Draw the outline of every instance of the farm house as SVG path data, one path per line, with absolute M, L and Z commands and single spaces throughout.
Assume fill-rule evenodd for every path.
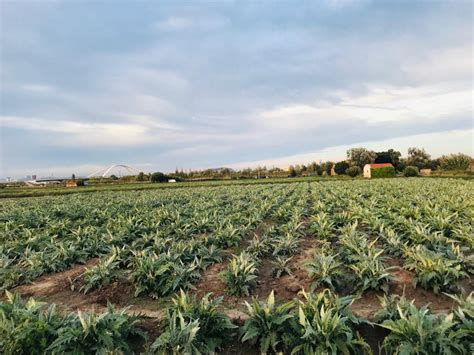
M 363 173 L 364 178 L 371 178 L 372 176 L 372 171 L 373 169 L 377 169 L 389 167 L 393 167 L 394 166 L 390 163 L 375 163 L 371 164 L 367 164 L 364 166 Z

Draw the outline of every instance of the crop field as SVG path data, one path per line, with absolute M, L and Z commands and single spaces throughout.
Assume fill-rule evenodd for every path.
M 117 353 L 196 354 L 202 353 L 245 354 L 273 353 L 318 354 L 472 354 L 474 350 L 474 304 L 472 275 L 474 271 L 474 182 L 454 179 L 392 179 L 208 186 L 137 191 L 112 191 L 3 200 L 0 206 L 0 354 Z

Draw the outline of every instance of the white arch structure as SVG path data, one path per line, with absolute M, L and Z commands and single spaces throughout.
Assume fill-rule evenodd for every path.
M 124 168 L 126 171 L 135 175 L 139 173 L 139 170 L 130 166 L 121 164 L 114 164 L 116 165 L 112 165 L 109 167 L 101 169 L 87 176 L 89 178 L 96 176 L 106 177 L 106 176 L 109 172 L 115 168 Z

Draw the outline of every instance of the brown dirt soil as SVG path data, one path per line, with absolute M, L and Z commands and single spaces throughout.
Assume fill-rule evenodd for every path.
M 76 265 L 64 271 L 56 273 L 53 273 L 41 276 L 29 284 L 22 285 L 14 288 L 10 291 L 15 292 L 19 292 L 22 296 L 27 297 L 33 296 L 38 297 L 52 295 L 62 290 L 70 288 L 70 281 L 82 274 L 86 269 L 96 265 L 100 259 L 95 258 L 90 260 L 85 265 Z

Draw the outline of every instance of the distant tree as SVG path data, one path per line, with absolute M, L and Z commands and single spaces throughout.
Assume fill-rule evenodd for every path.
M 349 163 L 345 161 L 340 161 L 335 164 L 334 169 L 336 173 L 336 174 L 341 175 L 346 174 L 346 170 L 350 167 Z
M 428 168 L 430 163 L 430 158 L 431 156 L 422 148 L 420 148 L 412 147 L 408 149 L 408 156 L 406 160 L 406 165 L 409 166 L 415 166 L 419 169 L 421 169 Z
M 400 169 L 400 163 L 401 153 L 398 151 L 393 150 L 395 149 L 389 149 L 389 150 L 376 153 L 376 157 L 374 161 L 374 163 L 390 163 L 398 170 L 404 170 L 402 169 L 404 168 Z
M 73 172 L 72 176 L 72 180 L 75 180 L 76 178 L 75 174 Z
M 439 161 L 441 169 L 446 170 L 467 170 L 472 162 L 472 158 L 468 155 L 460 153 L 456 154 L 444 155 L 439 159 Z
M 139 172 L 139 174 L 137 176 L 136 181 L 141 181 L 139 182 L 145 181 L 145 174 L 143 172 Z
M 152 183 L 167 182 L 168 180 L 168 176 L 167 176 L 161 172 L 155 172 L 151 175 L 151 179 L 150 179 Z
M 414 166 L 407 166 L 403 171 L 404 176 L 407 177 L 414 177 L 419 175 L 419 171 L 418 167 Z
M 357 166 L 351 166 L 353 167 L 349 167 L 345 172 L 348 176 L 353 177 L 355 177 L 360 174 L 360 168 Z
M 318 164 L 316 170 L 316 172 L 318 176 L 322 176 L 323 172 L 323 168 L 321 164 Z
M 290 165 L 289 170 L 289 176 L 291 177 L 295 177 L 297 176 L 297 172 L 294 166 Z
M 118 180 L 119 179 L 116 175 L 112 174 L 110 177 L 111 180 Z
M 377 156 L 375 152 L 362 147 L 360 148 L 353 148 L 348 150 L 347 153 L 347 157 L 351 162 L 352 164 L 357 166 L 361 168 L 361 169 L 365 166 L 363 165 L 369 164 L 373 162 Z

